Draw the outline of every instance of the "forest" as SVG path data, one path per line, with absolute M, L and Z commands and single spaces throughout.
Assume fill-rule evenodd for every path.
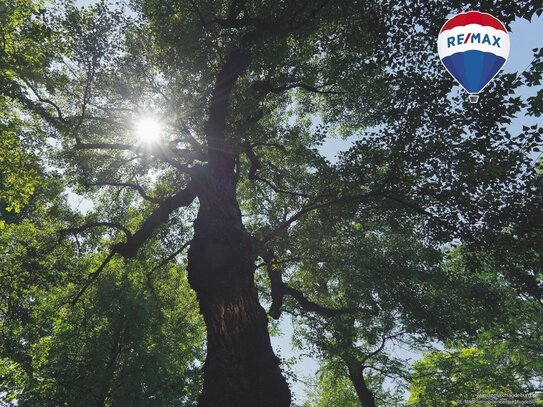
M 411 0 L 0 0 L 0 406 L 39 407 L 414 407 L 543 405 L 543 12 L 542 0 L 461 1 Z M 472 104 L 438 58 L 437 37 L 449 17 L 470 10 L 491 13 L 514 35 L 521 35 L 515 24 L 540 30 L 526 65 L 500 72 Z

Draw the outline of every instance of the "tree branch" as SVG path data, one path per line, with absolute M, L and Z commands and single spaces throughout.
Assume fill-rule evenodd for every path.
M 251 164 L 249 171 L 248 178 L 250 180 L 254 180 L 258 179 L 256 175 L 257 171 L 262 167 L 261 163 L 259 159 L 256 155 L 254 151 L 252 146 L 248 143 L 247 142 L 244 146 L 246 155 L 249 160 Z
M 323 0 L 310 12 L 303 18 L 296 22 L 294 17 L 303 12 L 307 5 L 314 3 L 309 1 L 304 4 L 297 12 L 284 15 L 283 20 L 285 21 L 277 21 L 259 20 L 253 19 L 252 24 L 255 28 L 255 29 L 245 34 L 242 38 L 242 44 L 245 46 L 250 44 L 267 36 L 287 35 L 303 27 L 311 21 L 331 0 Z M 286 21 L 290 24 L 281 24 Z
M 416 204 L 395 196 L 388 194 L 383 194 L 384 197 L 388 199 L 396 202 L 410 209 L 414 210 L 414 211 L 431 219 L 441 226 L 445 229 L 450 231 L 454 233 L 458 232 L 457 228 L 450 224 L 446 221 L 433 214 L 427 210 L 421 207 Z
M 386 344 L 386 341 L 389 340 L 394 339 L 405 334 L 407 332 L 402 331 L 394 334 L 389 335 L 383 334 L 383 335 L 380 346 L 373 351 L 367 354 L 360 362 L 363 364 L 367 361 L 381 352 L 384 348 Z
M 289 195 L 307 198 L 310 198 L 307 194 L 300 193 L 284 190 L 274 185 L 272 182 L 257 175 L 257 171 L 262 167 L 261 163 L 258 157 L 255 153 L 252 145 L 248 143 L 244 144 L 245 149 L 245 153 L 251 164 L 249 171 L 248 178 L 249 180 L 262 182 L 268 185 L 275 193 L 279 193 Z
M 172 196 L 162 201 L 158 208 L 153 211 L 142 224 L 137 232 L 123 243 L 116 244 L 113 248 L 115 252 L 120 254 L 126 259 L 135 257 L 138 251 L 160 225 L 169 218 L 170 214 L 178 208 L 190 205 L 196 196 L 191 183 L 186 188 L 178 192 Z
M 78 140 L 72 149 L 77 150 L 107 150 L 130 151 L 134 152 L 137 154 L 147 151 L 139 147 L 130 144 L 118 143 L 82 143 Z M 163 146 L 156 146 L 152 149 L 148 151 L 159 159 L 169 164 L 180 171 L 189 174 L 193 174 L 192 168 L 178 162 L 172 157 L 173 151 Z
M 315 313 L 325 317 L 331 317 L 345 314 L 361 312 L 369 312 L 366 310 L 352 308 L 338 309 L 330 308 L 323 306 L 308 299 L 303 292 L 288 285 L 282 279 L 282 272 L 274 261 L 274 255 L 273 251 L 268 251 L 263 257 L 267 267 L 267 271 L 271 285 L 271 291 L 272 303 L 269 312 L 273 319 L 279 319 L 282 311 L 284 296 L 288 295 L 294 298 L 302 309 L 306 311 Z
M 131 232 L 124 226 L 118 223 L 112 222 L 93 222 L 77 227 L 62 229 L 57 232 L 62 235 L 73 233 L 74 234 L 79 234 L 89 229 L 97 227 L 106 227 L 113 228 L 123 231 L 127 238 L 129 238 L 132 236 Z
M 321 90 L 324 88 L 331 85 L 326 84 L 322 85 L 312 85 L 300 83 L 296 83 L 288 84 L 280 86 L 273 86 L 270 81 L 257 81 L 252 85 L 255 90 L 261 91 L 267 93 L 273 93 L 277 94 L 288 90 L 295 89 L 302 89 L 309 92 L 320 94 L 340 94 L 344 92 Z
M 134 190 L 138 192 L 141 197 L 145 200 L 157 204 L 161 204 L 162 200 L 152 197 L 148 195 L 143 187 L 138 184 L 127 183 L 123 182 L 113 182 L 101 181 L 99 182 L 89 183 L 88 186 L 111 186 L 125 188 L 129 188 Z
M 81 143 L 77 142 L 72 149 L 77 150 L 110 150 L 131 151 L 137 153 L 141 151 L 138 147 L 133 145 L 121 143 Z
M 247 0 L 232 0 L 230 6 L 228 14 L 228 20 L 236 20 L 239 15 L 247 2 Z
M 55 103 L 49 99 L 45 98 L 42 97 L 34 86 L 27 80 L 23 78 L 22 80 L 40 102 L 47 104 L 53 107 L 56 111 L 58 116 L 57 119 L 61 121 L 64 121 L 64 116 L 63 118 L 62 112 L 59 106 Z
M 264 245 L 273 238 L 276 234 L 285 229 L 302 217 L 304 215 L 312 211 L 324 208 L 332 205 L 351 202 L 362 201 L 368 198 L 384 195 L 381 189 L 364 194 L 348 196 L 344 196 L 324 202 L 307 205 L 298 212 L 283 222 L 275 229 L 262 239 L 261 244 Z
M 209 118 L 205 125 L 205 133 L 207 140 L 210 165 L 214 166 L 218 164 L 224 156 L 231 156 L 232 152 L 225 143 L 226 119 L 231 92 L 238 78 L 241 74 L 249 65 L 251 61 L 250 55 L 241 51 L 240 49 L 236 49 L 230 55 L 221 69 L 217 74 L 211 102 Z
M 115 251 L 111 251 L 104 261 L 100 265 L 97 270 L 90 274 L 89 279 L 78 292 L 74 298 L 70 302 L 73 307 L 81 297 L 90 286 L 90 285 L 94 283 L 99 276 L 112 258 L 115 254 Z
M 187 241 L 189 242 L 184 243 L 181 247 L 164 259 L 150 271 L 147 275 L 148 278 L 150 278 L 154 272 L 165 266 L 167 264 L 174 259 L 188 247 L 189 247 L 192 241 L 192 240 Z
M 241 28 L 253 26 L 262 21 L 259 19 L 254 19 L 246 15 L 241 18 L 238 18 L 247 0 L 233 0 L 230 6 L 227 18 L 214 18 L 206 19 L 201 11 L 196 4 L 194 0 L 190 0 L 190 2 L 194 11 L 198 17 L 202 26 L 205 27 L 215 24 L 222 28 L 228 29 L 229 28 Z

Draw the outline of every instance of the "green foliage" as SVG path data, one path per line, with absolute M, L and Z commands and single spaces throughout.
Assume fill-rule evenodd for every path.
M 330 369 L 323 368 L 319 373 L 317 378 L 313 384 L 316 388 L 309 392 L 309 400 L 302 406 L 307 407 L 321 407 L 334 406 L 359 407 L 360 404 L 349 379 L 344 375 L 338 375 Z
M 0 212 L 1 216 L 0 220 L 0 229 L 7 218 L 9 212 L 16 214 L 20 212 L 22 208 L 28 204 L 40 180 L 40 172 L 38 168 L 36 157 L 24 150 L 19 138 L 23 130 L 20 121 L 6 109 L 6 103 L 0 103 L 3 109 L 0 113 Z
M 327 364 L 322 366 L 316 378 L 311 384 L 308 393 L 308 401 L 303 404 L 303 407 L 325 407 L 332 406 L 359 407 L 361 404 L 353 388 L 352 383 L 340 366 L 334 366 L 334 364 Z M 371 388 L 375 390 L 375 397 L 378 404 L 389 407 L 397 407 L 401 406 L 402 395 L 400 391 L 391 388 L 387 390 L 383 389 L 382 377 L 368 375 L 367 380 Z
M 409 406 L 433 406 L 458 405 L 459 400 L 479 400 L 479 405 L 483 405 L 484 398 L 492 394 L 499 394 L 506 398 L 508 394 L 515 394 L 530 405 L 543 404 L 543 400 L 540 396 L 543 382 L 543 353 L 541 328 L 543 311 L 540 300 L 536 300 L 525 294 L 518 294 L 519 288 L 516 284 L 508 288 L 504 278 L 510 273 L 503 273 L 502 264 L 491 261 L 496 253 L 492 250 L 478 254 L 483 260 L 479 262 L 472 261 L 474 247 L 461 247 L 451 261 L 451 267 L 463 269 L 465 274 L 470 275 L 479 266 L 479 275 L 489 283 L 501 288 L 503 301 L 497 306 L 501 314 L 499 319 L 490 326 L 479 328 L 475 340 L 450 341 L 446 344 L 453 350 L 436 351 L 427 354 L 415 363 L 410 387 L 411 395 Z M 517 267 L 531 263 L 533 253 L 529 244 L 525 244 L 522 252 L 516 252 L 516 258 L 521 262 Z M 496 405 L 510 405 L 504 397 L 502 404 L 496 401 Z M 510 244 L 516 245 L 517 238 L 510 238 Z M 540 225 L 532 225 L 532 232 L 536 229 L 540 229 Z M 505 240 L 497 240 L 497 244 L 503 244 Z M 530 269 L 522 269 L 526 272 Z
M 38 70 L 45 67 L 47 59 L 47 43 L 40 43 L 48 38 L 50 32 L 44 22 L 44 10 L 40 1 L 28 0 L 6 0 L 0 6 L 0 31 L 2 35 L 2 46 L 0 50 L 0 82 L 3 92 L 7 91 L 10 82 L 19 79 L 26 79 L 25 75 L 32 73 L 37 74 Z
M 17 219 L 16 215 L 28 204 L 36 189 L 41 177 L 41 172 L 37 154 L 40 149 L 37 140 L 43 140 L 43 131 L 37 131 L 30 121 L 21 119 L 21 104 L 25 106 L 35 105 L 31 98 L 23 89 L 30 78 L 42 75 L 51 57 L 48 51 L 49 31 L 43 20 L 43 10 L 38 2 L 23 0 L 13 0 L 0 3 L 0 35 L 2 39 L 0 47 L 0 229 L 8 221 L 13 221 Z M 14 98 L 22 104 L 15 103 Z
M 516 395 L 518 400 L 528 402 L 532 405 L 543 405 L 543 399 L 538 397 L 536 393 L 526 393 L 526 386 L 531 387 L 531 383 L 524 377 L 519 377 L 517 367 L 514 360 L 514 349 L 499 346 L 476 348 L 472 347 L 459 349 L 452 352 L 444 352 L 436 351 L 426 355 L 416 363 L 410 390 L 409 406 L 449 406 L 463 405 L 469 401 L 471 405 L 480 406 L 485 405 L 485 401 L 492 400 L 493 395 L 501 395 L 494 399 L 493 405 L 501 406 L 510 405 L 511 399 L 507 399 L 508 395 Z M 504 403 L 498 402 L 501 396 Z
M 32 388 L 24 390 L 18 398 L 21 403 L 28 397 L 27 404 L 36 405 L 42 404 L 94 405 L 101 400 L 106 400 L 108 405 L 119 406 L 129 404 L 135 406 L 192 405 L 199 390 L 199 371 L 194 363 L 201 357 L 199 345 L 203 339 L 193 295 L 189 291 L 187 283 L 179 268 L 173 268 L 163 271 L 160 280 L 154 282 L 161 297 L 157 298 L 151 293 L 142 293 L 141 281 L 132 281 L 139 275 L 137 270 L 123 270 L 119 267 L 113 266 L 113 271 L 104 276 L 93 291 L 74 308 L 61 310 L 52 327 L 51 335 L 42 338 L 33 346 L 34 376 L 33 381 L 38 381 Z M 114 275 L 118 267 L 121 272 Z

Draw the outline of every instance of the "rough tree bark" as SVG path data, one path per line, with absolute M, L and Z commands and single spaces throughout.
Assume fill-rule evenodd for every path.
M 243 225 L 239 205 L 236 199 L 235 154 L 225 137 L 226 118 L 230 93 L 239 75 L 250 64 L 250 57 L 238 51 L 233 52 L 217 76 L 209 118 L 205 130 L 207 139 L 209 163 L 193 177 L 193 183 L 200 207 L 194 226 L 194 235 L 188 254 L 188 276 L 191 287 L 196 291 L 200 307 L 207 329 L 207 355 L 203 370 L 204 374 L 203 390 L 199 402 L 200 407 L 269 407 L 290 406 L 290 391 L 281 371 L 279 361 L 273 352 L 267 328 L 268 320 L 264 310 L 259 303 L 254 277 L 256 255 L 253 250 L 250 236 Z

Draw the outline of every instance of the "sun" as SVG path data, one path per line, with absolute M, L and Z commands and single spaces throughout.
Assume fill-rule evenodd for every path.
M 135 131 L 135 135 L 138 140 L 143 143 L 150 143 L 157 142 L 161 138 L 162 130 L 162 126 L 160 122 L 153 118 L 146 117 L 148 118 L 142 118 L 136 122 Z

